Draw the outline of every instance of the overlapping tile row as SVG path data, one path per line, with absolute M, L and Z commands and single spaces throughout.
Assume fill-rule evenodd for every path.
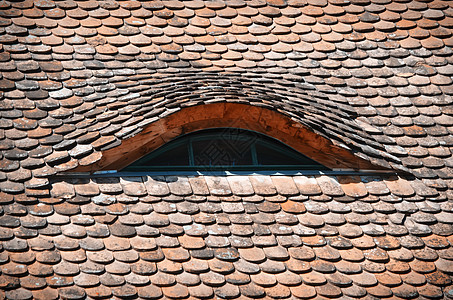
M 362 299 L 438 299 L 453 298 L 452 280 L 453 260 L 453 204 L 451 194 L 444 189 L 437 190 L 418 180 L 406 180 L 397 177 L 305 176 L 261 176 L 196 177 L 178 177 L 174 176 L 73 179 L 53 180 L 49 197 L 36 200 L 1 197 L 0 236 L 0 297 L 11 299 L 72 299 L 127 298 L 152 299 L 164 297 L 172 299 L 189 298 L 263 298 L 323 299 L 327 298 Z
M 41 188 L 47 183 L 41 178 L 98 161 L 102 150 L 113 147 L 139 131 L 157 116 L 164 116 L 187 105 L 207 103 L 211 101 L 235 101 L 272 107 L 293 115 L 314 130 L 350 148 L 362 157 L 379 165 L 408 170 L 421 179 L 452 178 L 452 88 L 452 9 L 450 1 L 397 1 L 381 0 L 325 1 L 321 0 L 261 1 L 75 1 L 68 2 L 42 0 L 38 1 L 3 1 L 0 8 L 0 109 L 1 191 L 20 194 L 26 188 Z

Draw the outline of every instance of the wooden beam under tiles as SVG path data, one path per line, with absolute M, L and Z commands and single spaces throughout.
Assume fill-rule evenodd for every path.
M 371 164 L 370 162 L 360 158 L 348 151 L 335 145 L 329 140 L 316 133 L 282 113 L 261 107 L 235 103 L 214 103 L 184 108 L 149 125 L 140 133 L 135 136 L 123 141 L 121 145 L 102 152 L 102 159 L 93 165 L 81 166 L 71 172 L 92 172 L 104 170 L 120 170 L 154 150 L 177 137 L 194 131 L 211 128 L 230 127 L 252 130 L 259 132 L 277 139 L 316 161 L 332 169 L 376 170 L 382 168 Z

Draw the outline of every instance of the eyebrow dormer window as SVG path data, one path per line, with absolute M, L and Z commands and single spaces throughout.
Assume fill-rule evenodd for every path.
M 327 170 L 327 168 L 279 141 L 275 139 L 253 131 L 234 128 L 219 128 L 198 131 L 178 137 L 125 168 L 123 171 L 175 170 L 290 170 L 305 170 L 310 169 Z

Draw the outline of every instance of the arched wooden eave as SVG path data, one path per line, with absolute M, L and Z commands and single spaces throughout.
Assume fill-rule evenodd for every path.
M 262 107 L 244 104 L 223 102 L 199 105 L 184 108 L 155 121 L 144 128 L 142 132 L 122 142 L 119 146 L 102 152 L 102 158 L 96 163 L 86 166 L 80 166 L 71 172 L 93 172 L 105 170 L 120 170 L 171 140 L 185 134 L 203 129 L 225 127 L 232 127 L 256 131 L 277 139 L 325 166 L 331 169 L 368 170 L 379 170 L 383 168 L 356 156 L 351 152 L 336 145 L 326 138 L 316 133 L 282 113 Z

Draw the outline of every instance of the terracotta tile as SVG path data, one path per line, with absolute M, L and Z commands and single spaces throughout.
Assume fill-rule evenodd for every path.
M 231 273 L 233 270 L 234 272 L 234 267 L 232 263 L 230 262 L 226 262 L 215 258 L 209 261 L 209 269 L 214 272 L 217 273 L 225 275 Z
M 248 177 L 246 176 L 228 176 L 227 179 L 232 190 L 233 194 L 240 196 L 247 196 L 252 195 L 255 193 L 251 183 Z
M 177 275 L 176 276 L 176 281 L 181 284 L 187 286 L 194 286 L 200 284 L 201 281 L 200 280 L 198 275 L 192 274 L 185 272 Z M 189 294 L 190 292 L 190 287 L 189 289 Z
M 424 243 L 429 247 L 435 249 L 440 249 L 445 248 L 449 246 L 449 244 L 446 238 L 436 235 L 432 235 L 425 238 L 422 238 Z
M 363 266 L 362 264 L 364 270 L 370 273 L 380 273 L 385 271 L 385 266 L 382 264 L 377 262 L 369 261 L 371 260 L 366 260 L 365 262 L 364 260 Z
M 386 287 L 379 284 L 373 287 L 366 287 L 367 292 L 371 295 L 377 297 L 388 297 L 392 296 L 392 291 L 391 289 Z
M 129 239 L 125 238 L 115 237 L 110 237 L 104 240 L 104 244 L 106 249 L 112 251 L 118 251 L 130 249 L 131 245 Z
M 306 211 L 305 206 L 301 203 L 289 200 L 281 204 L 282 210 L 288 213 L 294 214 L 303 213 Z
M 211 272 L 204 273 L 199 275 L 201 280 L 205 285 L 210 286 L 220 286 L 224 284 L 225 283 L 225 279 L 223 275 L 209 271 Z
M 317 259 L 309 263 L 311 264 L 312 269 L 318 272 L 324 273 L 328 273 L 335 272 L 336 269 L 334 264 L 326 261 L 324 260 Z
M 399 286 L 391 289 L 394 295 L 402 298 L 417 297 L 418 295 L 418 293 L 415 287 L 410 286 L 406 284 L 404 284 Z
M 167 183 L 171 193 L 177 195 L 182 196 L 186 196 L 192 194 L 192 189 L 189 183 L 189 181 L 187 177 L 166 176 Z
M 201 284 L 196 286 L 191 287 L 193 286 L 188 287 L 189 292 L 191 297 L 206 298 L 213 296 L 213 289 L 203 284 Z
M 370 248 L 375 247 L 375 244 L 372 238 L 368 236 L 363 236 L 361 237 L 355 238 L 351 240 L 351 241 L 355 248 L 356 247 L 360 249 L 366 249 Z
M 262 262 L 265 258 L 265 253 L 259 248 L 253 247 L 255 248 L 248 248 L 238 249 L 240 256 L 244 259 L 248 261 L 257 263 Z
M 377 246 L 383 249 L 388 250 L 396 249 L 400 247 L 400 243 L 399 243 L 398 239 L 390 236 L 384 236 L 380 237 L 375 237 L 374 240 Z
M 95 196 L 99 194 L 99 188 L 93 183 L 90 183 L 86 184 L 78 184 L 74 186 L 75 188 L 76 193 L 83 196 Z
M 205 247 L 205 244 L 202 238 L 198 237 L 193 237 L 186 235 L 185 235 L 178 237 L 178 238 L 183 248 L 191 250 L 194 249 L 201 249 Z
M 222 248 L 214 249 L 214 253 L 215 257 L 223 261 L 231 262 L 232 261 L 236 261 L 239 257 L 239 253 L 237 249 L 232 247 L 228 248 Z M 228 263 L 228 265 L 228 270 L 230 267 Z
M 97 285 L 99 282 L 99 278 L 97 277 L 99 276 L 82 273 L 74 277 L 74 283 L 79 286 L 82 287 L 91 287 Z
M 51 193 L 54 197 L 61 198 L 66 198 L 66 199 L 74 197 L 75 195 L 74 187 L 71 185 L 65 182 L 57 182 L 52 185 L 52 189 Z
M 271 297 L 289 297 L 291 294 L 291 292 L 289 288 L 283 285 L 277 284 L 276 286 L 270 287 L 266 289 L 266 294 Z
M 385 180 L 385 182 L 387 186 L 394 195 L 406 197 L 411 196 L 415 193 L 413 189 L 407 181 L 400 178 L 401 179 L 393 179 L 393 178 L 390 180 Z
M 91 297 L 108 297 L 112 295 L 112 290 L 102 285 L 99 286 L 91 288 L 86 288 L 85 290 L 87 295 Z
M 324 193 L 329 196 L 340 196 L 344 195 L 344 193 L 340 185 L 336 180 L 335 178 L 326 176 L 321 176 L 316 178 L 317 181 L 320 187 L 323 192 Z
M 402 282 L 400 276 L 387 273 L 382 273 L 384 274 L 377 274 L 375 275 L 379 283 L 383 285 L 391 287 L 400 285 Z
M 270 195 L 275 195 L 277 192 L 276 188 L 275 188 L 271 179 L 269 176 L 250 176 L 249 178 L 253 186 L 255 192 L 259 195 L 265 196 Z
M 410 273 L 401 275 L 401 279 L 406 283 L 412 285 L 422 285 L 426 283 L 426 279 L 424 275 L 411 271 Z
M 269 201 L 265 201 L 255 206 L 260 211 L 264 213 L 276 213 L 280 211 L 281 210 L 281 206 L 279 204 L 270 202 Z M 261 214 L 261 216 L 264 216 L 264 214 Z
M 238 297 L 240 292 L 238 287 L 234 285 L 228 283 L 220 287 L 214 288 L 214 294 L 220 298 L 233 298 Z
M 239 287 L 241 294 L 242 295 L 247 297 L 254 298 L 261 297 L 265 295 L 265 289 L 262 288 L 252 283 L 247 283 L 249 284 L 239 286 Z
M 373 248 L 375 249 L 365 250 L 364 253 L 365 257 L 369 260 L 377 262 L 384 262 L 388 260 L 388 254 L 384 251 L 378 248 Z
M 302 280 L 304 284 L 311 285 L 321 285 L 325 283 L 326 283 L 326 279 L 323 274 L 319 273 L 315 271 L 311 271 L 311 272 L 303 274 L 301 274 Z
M 281 176 L 275 176 L 271 177 L 273 183 L 279 194 L 286 196 L 291 196 L 299 194 L 299 191 L 291 177 Z
M 33 297 L 33 298 L 38 299 L 47 299 L 51 300 L 58 299 L 58 292 L 57 290 L 46 287 L 47 288 L 32 291 Z
M 209 236 L 205 241 L 208 247 L 218 248 L 230 246 L 230 243 L 227 237 L 217 236 Z
M 78 214 L 80 213 L 80 209 L 79 206 L 68 203 L 63 203 L 59 204 L 53 205 L 54 208 L 57 213 L 63 215 L 69 216 Z
M 231 190 L 227 180 L 225 177 L 215 177 L 205 176 L 205 179 L 211 194 L 217 196 L 224 196 L 231 195 Z
M 277 241 L 273 235 L 268 235 L 264 236 L 252 236 L 253 245 L 261 247 L 268 246 L 273 246 L 277 244 Z M 261 230 L 255 228 L 254 232 L 260 232 Z
M 252 282 L 260 286 L 267 287 L 274 285 L 278 282 L 277 281 L 274 275 L 261 272 L 259 273 L 250 275 Z
M 134 196 L 142 196 L 147 195 L 147 192 L 141 177 L 124 177 L 120 179 L 120 183 L 122 184 L 124 193 L 127 195 Z
M 408 263 L 396 260 L 390 259 L 389 263 L 386 264 L 386 268 L 391 272 L 399 274 L 406 273 L 410 271 L 410 267 Z
M 329 238 L 329 237 L 326 238 L 329 245 L 339 250 L 344 249 L 348 249 L 352 247 L 352 244 L 349 239 L 346 239 L 339 236 Z M 338 232 L 335 227 L 330 227 L 330 232 L 326 231 L 320 231 L 321 234 L 330 235 L 336 235 Z
M 89 259 L 94 262 L 99 263 L 103 263 L 103 264 L 112 262 L 114 258 L 113 257 L 112 253 L 109 251 L 104 250 L 102 251 L 88 252 L 86 253 L 88 258 Z
M 278 247 L 268 247 L 264 248 L 264 252 L 267 258 L 275 260 L 284 260 L 288 258 L 290 258 L 286 249 L 280 246 L 276 246 Z
M 319 248 L 315 248 L 314 250 L 317 257 L 321 259 L 327 260 L 334 261 L 340 258 L 340 256 L 339 252 L 335 249 L 329 246 L 324 246 L 326 247 Z
M 299 222 L 303 225 L 312 228 L 316 228 L 320 227 L 324 225 L 324 221 L 322 217 L 321 216 L 309 213 L 307 213 L 303 215 L 298 215 Z
M 365 196 L 368 194 L 367 190 L 365 186 L 362 182 L 360 177 L 356 176 L 357 177 L 350 176 L 352 177 L 341 176 L 337 176 L 338 180 L 342 187 L 345 194 L 351 197 L 360 198 Z
M 68 252 L 61 252 L 61 256 L 65 261 L 75 263 L 81 263 L 85 261 L 86 259 L 85 251 L 83 249 L 79 249 L 79 250 Z
M 302 195 L 317 195 L 321 194 L 321 190 L 317 183 L 316 179 L 312 177 L 300 176 L 297 176 L 293 177 L 294 182 Z
M 208 195 L 209 193 L 209 191 L 205 181 L 203 177 L 189 177 L 189 182 L 191 185 L 193 193 L 197 195 Z
M 374 286 L 377 282 L 376 277 L 372 274 L 365 272 L 363 272 L 359 274 L 351 274 L 350 277 L 354 282 L 356 284 L 363 287 L 367 287 Z
M 247 271 L 245 269 L 241 269 L 241 271 L 246 271 L 243 273 L 238 271 L 237 263 L 241 261 L 236 262 L 232 263 L 235 267 L 235 272 L 233 272 L 225 276 L 225 278 L 228 283 L 235 284 L 252 284 L 251 281 L 250 277 L 246 272 L 256 272 L 259 270 L 259 269 L 260 268 L 255 265 L 250 264 L 250 265 L 255 267 Z
M 305 201 L 304 204 L 305 208 L 309 211 L 307 212 L 318 215 L 328 213 L 329 211 L 329 207 L 324 203 L 323 203 L 316 201 L 308 200 L 310 201 Z
M 149 194 L 155 196 L 165 196 L 169 194 L 170 192 L 164 177 L 144 177 L 143 180 L 145 184 L 145 186 Z
M 435 266 L 433 262 L 428 261 L 424 261 L 418 260 L 417 259 L 409 263 L 411 269 L 419 273 L 425 274 L 426 273 L 430 273 L 434 271 L 435 270 Z
M 113 295 L 119 297 L 131 297 L 135 296 L 137 292 L 136 291 L 135 287 L 129 284 L 125 284 L 124 286 L 118 287 L 112 289 Z
M 323 246 L 327 244 L 327 243 L 324 237 L 315 235 L 317 236 L 305 236 L 301 237 L 302 243 L 308 246 Z
M 315 288 L 304 284 L 300 284 L 302 285 L 292 286 L 290 287 L 291 293 L 295 296 L 299 298 L 306 299 L 312 298 L 316 296 L 316 292 Z
M 324 296 L 327 297 L 338 297 L 342 295 L 341 289 L 338 287 L 329 283 L 326 284 L 321 286 L 315 287 L 318 295 Z
M 443 295 L 442 289 L 438 287 L 433 285 L 428 285 L 421 287 L 417 288 L 418 292 L 421 296 L 428 297 L 442 297 Z
M 361 264 L 357 263 L 363 260 L 363 256 L 362 254 L 360 258 L 358 255 L 352 255 L 346 251 L 342 251 L 341 253 L 343 260 L 335 263 L 335 266 L 338 271 L 345 274 L 355 274 L 360 273 L 362 270 Z M 355 263 L 351 263 L 350 261 L 357 262 Z M 347 255 L 343 255 L 344 253 L 348 253 Z
M 58 290 L 59 296 L 63 298 L 67 297 L 71 297 L 82 298 L 86 296 L 86 295 L 85 291 L 81 288 L 77 287 L 64 287 Z

